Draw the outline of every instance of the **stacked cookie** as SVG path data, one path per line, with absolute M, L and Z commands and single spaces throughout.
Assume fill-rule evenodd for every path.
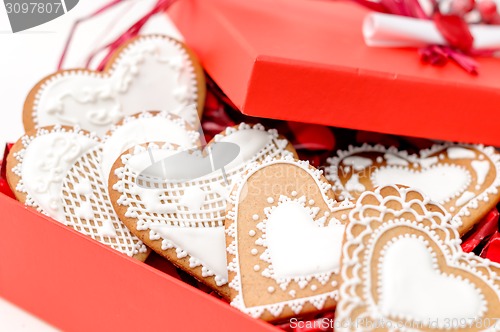
M 123 253 L 141 260 L 146 260 L 149 249 L 123 225 L 113 209 L 107 188 L 107 174 L 115 160 L 123 151 L 136 144 L 156 140 L 168 140 L 185 148 L 199 145 L 199 133 L 191 128 L 198 123 L 197 119 L 203 108 L 205 89 L 203 72 L 192 52 L 183 44 L 166 36 L 150 35 L 132 39 L 116 51 L 103 72 L 94 72 L 87 70 L 68 70 L 60 71 L 41 80 L 30 92 L 25 103 L 23 119 L 26 133 L 12 148 L 7 160 L 7 179 L 16 197 L 27 205 Z M 149 109 L 162 110 L 155 112 L 135 113 Z
M 499 329 L 495 319 L 500 303 L 500 265 L 462 251 L 460 235 L 477 223 L 485 213 L 499 201 L 499 155 L 493 148 L 474 145 L 438 144 L 417 156 L 392 148 L 365 146 L 338 152 L 338 156 L 330 158 L 326 174 L 332 185 L 306 162 L 289 159 L 273 160 L 254 166 L 234 189 L 229 201 L 226 219 L 228 263 L 232 305 L 253 316 L 270 322 L 336 308 L 335 330 L 428 330 L 451 329 L 474 330 Z M 403 185 L 410 185 L 420 189 L 408 188 Z
M 64 224 L 126 255 L 144 261 L 152 249 L 215 291 L 237 308 L 253 317 L 275 322 L 336 309 L 336 330 L 428 330 L 451 329 L 482 330 L 493 327 L 500 312 L 500 266 L 460 250 L 460 237 L 473 227 L 500 199 L 500 156 L 494 148 L 476 145 L 438 144 L 415 155 L 392 148 L 365 145 L 339 152 L 327 161 L 326 174 L 304 161 L 299 161 L 292 145 L 274 129 L 243 123 L 227 128 L 205 145 L 199 123 L 205 92 L 203 74 L 197 61 L 185 45 L 166 36 L 140 36 L 118 49 L 104 72 L 81 70 L 61 71 L 44 79 L 33 88 L 25 104 L 24 121 L 27 133 L 14 145 L 8 158 L 8 182 L 19 200 Z

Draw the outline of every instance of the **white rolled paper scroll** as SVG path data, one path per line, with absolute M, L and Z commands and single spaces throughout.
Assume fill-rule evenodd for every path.
M 447 45 L 446 41 L 436 27 L 433 21 L 380 13 L 370 13 L 365 18 L 363 24 L 363 34 L 365 42 L 368 46 L 379 47 L 420 47 L 428 45 Z M 492 49 L 500 49 L 500 26 L 488 25 L 470 25 L 470 31 L 474 38 L 473 48 L 477 50 Z

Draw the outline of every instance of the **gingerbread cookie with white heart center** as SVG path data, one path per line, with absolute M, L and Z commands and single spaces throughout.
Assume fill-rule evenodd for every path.
M 263 160 L 267 157 L 276 157 L 295 154 L 293 148 L 287 140 L 280 138 L 276 130 L 267 130 L 261 125 L 251 126 L 243 123 L 235 127 L 231 127 L 215 137 L 202 152 L 198 150 L 183 150 L 173 144 L 156 143 L 136 146 L 117 159 L 109 178 L 109 190 L 114 208 L 127 227 L 151 248 L 224 296 L 228 297 L 224 225 L 226 209 L 226 200 L 234 181 L 239 178 L 249 163 Z M 238 148 L 235 150 L 219 150 L 227 146 Z M 233 155 L 233 159 L 224 159 L 228 155 Z
M 421 192 L 414 189 L 391 186 L 379 188 L 374 192 L 366 192 L 361 195 L 350 215 L 350 223 L 346 229 L 345 242 L 342 252 L 342 264 L 340 298 L 336 311 L 336 331 L 386 331 L 390 330 L 409 331 L 482 331 L 486 330 L 497 331 L 500 327 L 497 321 L 500 314 L 500 265 L 481 258 L 472 253 L 464 253 L 460 246 L 461 241 L 456 228 L 449 223 L 451 216 L 441 205 L 434 203 Z
M 270 321 L 277 321 L 296 316 L 302 316 L 325 310 L 334 309 L 338 294 L 337 286 L 342 242 L 349 212 L 353 204 L 347 200 L 341 203 L 336 202 L 330 184 L 322 175 L 322 171 L 313 168 L 305 161 L 298 161 L 289 158 L 270 160 L 256 166 L 246 174 L 242 182 L 235 186 L 228 202 L 228 210 L 225 223 L 227 236 L 227 250 L 229 277 L 229 285 L 231 289 L 231 305 L 254 317 Z
M 139 239 L 129 232 L 117 217 L 110 204 L 100 172 L 98 159 L 101 149 L 100 142 L 96 136 L 77 128 L 56 126 L 41 128 L 25 135 L 12 147 L 7 160 L 7 180 L 17 199 L 30 206 L 64 224 L 127 255 L 141 260 L 145 260 L 149 252 Z
M 195 56 L 184 44 L 169 37 L 160 35 L 142 35 L 131 40 L 115 51 L 103 72 L 99 72 L 83 69 L 62 70 L 42 79 L 29 93 L 24 106 L 23 120 L 26 131 L 45 126 L 57 124 L 66 125 L 77 125 L 84 129 L 102 136 L 109 130 L 110 126 L 126 116 L 148 110 L 166 111 L 180 116 L 193 125 L 197 125 L 203 108 L 205 93 L 205 86 L 203 72 Z
M 337 156 L 329 159 L 329 165 L 326 169 L 326 178 L 333 183 L 333 188 L 338 195 L 348 198 L 356 198 L 365 191 L 372 191 L 375 187 L 395 184 L 416 188 L 421 190 L 435 201 L 441 204 L 453 215 L 452 222 L 460 227 L 459 232 L 463 235 L 469 230 L 489 211 L 500 201 L 500 156 L 493 147 L 486 147 L 479 145 L 451 144 L 440 144 L 420 151 L 419 155 L 412 155 L 394 148 L 386 148 L 380 145 L 364 145 L 360 147 L 351 147 L 346 151 L 338 151 Z

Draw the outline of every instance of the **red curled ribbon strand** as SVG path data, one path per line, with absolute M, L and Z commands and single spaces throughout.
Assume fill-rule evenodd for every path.
M 100 63 L 97 69 L 102 71 L 114 51 L 122 45 L 126 41 L 137 36 L 142 28 L 152 16 L 167 10 L 176 0 L 157 0 L 157 1 L 153 8 L 116 39 L 112 42 L 91 53 L 87 59 L 85 67 L 88 68 L 90 64 L 96 55 L 104 51 L 108 51 L 106 55 Z M 97 16 L 102 14 L 112 8 L 121 3 L 126 2 L 126 0 L 113 0 L 92 13 L 75 21 L 75 22 L 71 28 L 58 64 L 58 70 L 62 69 L 64 62 L 76 29 L 82 23 Z

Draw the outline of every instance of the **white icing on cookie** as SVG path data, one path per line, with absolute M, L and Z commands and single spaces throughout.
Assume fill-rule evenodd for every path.
M 173 172 L 173 169 L 178 168 L 178 165 L 173 165 L 166 163 L 158 167 L 152 168 L 149 167 L 153 162 L 165 159 L 179 152 L 178 147 L 173 146 L 169 143 L 168 143 L 159 148 L 153 145 L 151 155 L 149 150 L 142 148 L 142 147 L 132 152 L 132 154 L 127 154 L 127 166 L 130 172 L 137 174 L 141 173 L 144 177 L 148 176 L 153 178 L 160 177 L 165 173 L 169 173 Z M 150 158 L 152 153 L 153 160 Z
M 480 317 L 482 313 L 482 308 L 486 305 L 483 294 L 469 282 L 443 273 L 438 268 L 435 255 L 421 239 L 403 237 L 387 245 L 384 251 L 380 280 L 382 290 L 379 305 L 382 312 L 387 316 L 391 315 L 409 317 L 418 322 L 437 321 L 440 328 L 445 327 L 446 320 L 461 319 Z
M 473 151 L 469 149 L 461 147 L 457 147 L 453 146 L 454 147 L 449 147 L 447 150 L 448 158 L 453 159 L 473 159 L 476 157 L 476 153 Z
M 99 236 L 104 237 L 116 238 L 117 236 L 116 230 L 115 229 L 112 223 L 108 220 L 104 220 L 103 222 L 102 220 L 102 225 L 98 226 L 97 231 Z
M 342 239 L 344 233 L 345 225 L 332 223 L 328 226 L 320 227 L 314 222 L 314 216 L 300 203 L 296 201 L 286 201 L 272 209 L 268 216 L 266 227 L 266 242 L 269 249 L 269 253 L 276 278 L 283 278 L 307 275 L 332 271 L 336 271 L 339 267 Z
M 89 181 L 82 181 L 84 182 L 74 184 L 74 186 L 73 190 L 76 194 L 81 195 L 87 195 L 92 193 L 92 187 Z
M 420 164 L 422 168 L 428 168 L 433 165 L 437 163 L 438 163 L 439 160 L 437 156 L 435 156 L 433 157 L 425 158 L 420 160 Z
M 66 130 L 57 126 L 53 129 L 49 130 L 41 128 L 34 137 L 23 136 L 22 140 L 24 148 L 14 155 L 20 162 L 12 171 L 21 178 L 16 190 L 27 194 L 26 204 L 35 207 L 40 211 L 59 221 L 64 221 L 64 213 L 61 206 L 61 191 L 63 181 L 67 173 L 79 157 L 98 144 L 96 138 L 78 130 Z
M 371 159 L 363 157 L 357 156 L 351 156 L 353 157 L 348 157 L 343 159 L 343 162 L 345 165 L 352 166 L 354 170 L 358 171 L 362 171 L 363 170 L 367 167 L 372 165 L 373 163 Z M 346 170 L 347 173 L 350 170 Z
M 471 162 L 471 165 L 474 170 L 476 174 L 477 180 L 476 180 L 479 185 L 483 184 L 490 169 L 490 163 L 487 161 L 479 161 L 475 160 Z
M 162 249 L 177 248 L 177 257 L 180 258 L 190 255 L 192 259 L 190 259 L 190 267 L 193 268 L 201 265 L 208 268 L 203 269 L 206 277 L 217 275 L 221 278 L 218 284 L 223 286 L 227 281 L 227 273 L 225 249 L 225 235 L 223 227 L 178 227 L 157 223 L 152 223 L 144 226 L 149 228 L 154 233 L 158 233 L 162 239 Z
M 403 166 L 407 166 L 409 165 L 408 161 L 395 155 L 390 153 L 383 154 L 387 164 L 390 165 Z
M 150 213 L 169 214 L 176 213 L 178 209 L 179 204 L 166 203 L 167 198 L 164 194 L 164 191 L 161 189 L 146 189 L 138 187 L 136 183 L 135 186 L 130 192 L 139 196 L 141 201 L 144 205 L 145 209 Z
M 80 202 L 80 206 L 76 207 L 75 208 L 75 215 L 79 218 L 89 221 L 94 217 L 94 213 L 92 207 L 92 206 L 89 201 L 82 201 L 84 202 Z
M 195 108 L 188 108 L 189 105 L 198 104 L 197 79 L 193 64 L 187 52 L 181 44 L 166 37 L 150 35 L 140 37 L 129 44 L 119 54 L 110 71 L 101 73 L 78 70 L 57 73 L 42 84 L 35 97 L 33 109 L 33 118 L 37 127 L 55 124 L 78 125 L 84 129 L 104 135 L 110 126 L 125 116 L 148 110 L 157 110 L 170 112 L 179 115 L 192 124 L 197 123 L 197 113 Z
M 461 206 L 463 205 L 472 199 L 476 196 L 473 192 L 465 191 L 457 200 L 455 204 L 457 206 Z
M 101 165 L 103 175 L 106 183 L 112 167 L 117 158 L 125 151 L 135 145 L 151 142 L 167 142 L 177 145 L 181 148 L 185 149 L 194 147 L 199 145 L 199 132 L 187 128 L 185 120 L 181 118 L 173 116 L 166 112 L 153 113 L 151 112 L 144 112 L 135 116 L 128 117 L 123 120 L 123 124 L 113 127 L 110 134 L 106 135 L 103 140 L 103 149 Z
M 465 168 L 449 165 L 437 165 L 419 172 L 403 168 L 389 167 L 382 167 L 374 171 L 371 177 L 372 181 L 375 186 L 385 186 L 395 184 L 399 184 L 421 190 L 426 193 L 434 200 L 443 203 L 455 197 L 462 192 L 469 184 L 471 180 L 469 172 Z
M 192 211 L 199 211 L 204 204 L 207 196 L 207 193 L 201 189 L 197 187 L 188 187 L 183 191 L 182 197 L 179 201 L 179 204 L 186 207 Z
M 100 171 L 100 163 L 102 150 L 100 144 L 78 159 L 67 173 L 62 184 L 61 195 L 64 216 L 61 222 L 77 231 L 94 239 L 116 250 L 129 256 L 147 252 L 145 245 L 125 227 L 116 214 L 113 208 Z
M 231 169 L 239 166 L 243 163 L 250 161 L 267 145 L 271 142 L 272 138 L 267 132 L 263 131 L 256 131 L 252 129 L 243 129 L 233 133 L 229 135 L 223 136 L 215 141 L 220 142 L 229 142 L 237 144 L 240 148 L 239 156 L 232 161 L 232 162 L 227 165 L 227 169 Z
M 359 182 L 359 174 L 352 174 L 351 178 L 346 182 L 345 186 L 346 190 L 350 191 L 361 192 L 365 191 L 365 186 Z

